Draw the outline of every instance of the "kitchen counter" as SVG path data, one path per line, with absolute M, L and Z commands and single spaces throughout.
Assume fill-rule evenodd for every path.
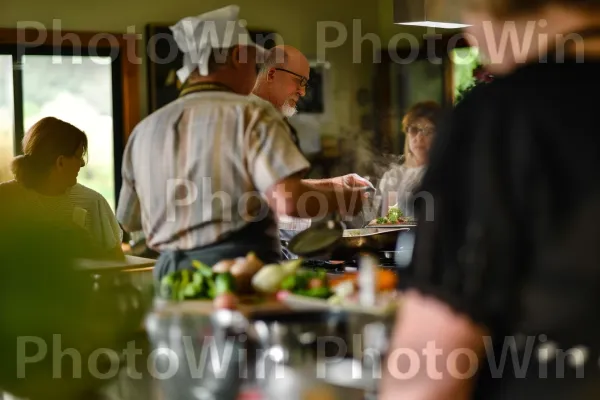
M 174 385 L 187 395 L 176 400 L 199 399 L 211 399 L 201 393 L 203 385 L 215 384 L 214 379 L 205 381 L 201 378 L 189 381 L 187 385 L 181 385 L 182 376 L 177 376 L 172 379 L 164 379 L 170 370 L 158 361 L 165 352 L 170 356 L 179 351 L 178 342 L 168 343 L 174 332 L 176 339 L 186 335 L 180 329 L 191 328 L 194 333 L 193 337 L 202 334 L 206 328 L 201 322 L 198 326 L 195 321 L 193 326 L 175 325 L 168 329 L 169 336 L 164 342 L 153 340 L 153 346 L 146 331 L 142 330 L 121 349 L 114 349 L 119 361 L 114 360 L 112 367 L 99 369 L 105 375 L 103 388 L 97 397 L 86 396 L 84 400 L 170 400 L 174 397 L 166 395 L 164 391 L 173 390 Z M 317 364 L 309 362 L 299 368 L 295 367 L 286 370 L 285 379 L 276 383 L 277 389 L 287 393 L 286 398 L 291 400 L 300 395 L 300 391 L 292 388 L 311 387 L 306 382 L 320 382 L 324 389 L 319 394 L 325 399 L 364 400 L 365 396 L 364 390 L 339 384 L 348 373 L 345 369 L 342 373 L 331 372 L 332 377 L 338 384 L 331 384 L 324 381 L 315 381 L 314 372 Z M 148 287 L 152 285 L 152 271 L 156 260 L 127 255 L 124 261 L 79 260 L 78 267 L 94 275 L 132 279 L 142 277 L 142 281 L 136 281 L 134 285 Z M 153 306 L 154 314 L 159 316 L 171 312 L 176 314 L 175 321 L 187 314 L 212 314 L 212 303 L 203 304 L 204 309 L 191 301 L 186 303 L 160 309 Z M 246 380 L 242 395 L 237 399 L 266 399 L 266 396 L 261 396 L 256 381 Z M 179 353 L 176 368 L 187 369 L 201 362 L 200 354 L 191 354 L 196 358 L 190 359 L 188 353 Z M 282 312 L 286 314 L 295 312 L 282 305 L 265 302 L 250 308 L 254 311 Z M 307 370 L 312 372 L 308 378 L 300 378 Z M 94 360 L 82 360 L 82 366 L 88 367 L 88 363 Z M 347 267 L 346 272 L 352 271 L 352 267 Z
M 125 260 L 108 260 L 86 259 L 82 259 L 78 260 L 77 264 L 80 269 L 100 273 L 112 271 L 113 272 L 124 272 L 147 271 L 152 271 L 156 261 L 155 259 L 144 258 L 130 255 L 125 255 Z

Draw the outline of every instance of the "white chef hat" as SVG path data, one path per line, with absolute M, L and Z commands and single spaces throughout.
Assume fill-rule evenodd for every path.
M 238 19 L 240 7 L 236 5 L 231 5 L 193 17 L 187 17 L 170 27 L 175 41 L 179 48 L 184 54 L 183 67 L 176 72 L 180 82 L 185 82 L 191 73 L 198 67 L 201 76 L 208 76 L 208 62 L 213 49 L 225 49 L 237 45 L 256 46 L 258 54 L 264 54 L 267 50 L 253 42 L 247 30 Z

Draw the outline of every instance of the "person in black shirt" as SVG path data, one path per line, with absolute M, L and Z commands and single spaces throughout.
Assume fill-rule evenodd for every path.
M 434 215 L 427 219 L 426 206 L 419 209 L 412 262 L 414 275 L 408 283 L 391 341 L 379 398 L 385 400 L 448 399 L 600 399 L 600 330 L 596 308 L 600 301 L 600 170 L 600 133 L 597 98 L 600 88 L 600 0 L 472 0 L 464 15 L 470 40 L 490 59 L 488 67 L 496 81 L 476 88 L 458 104 L 436 138 L 430 154 L 430 164 L 420 189 L 432 194 Z M 505 51 L 496 48 L 504 34 L 509 39 Z

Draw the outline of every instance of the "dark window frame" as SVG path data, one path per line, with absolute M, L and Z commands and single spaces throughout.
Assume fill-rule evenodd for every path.
M 24 133 L 23 96 L 23 80 L 21 62 L 23 55 L 54 55 L 71 56 L 75 55 L 88 56 L 111 57 L 112 82 L 113 146 L 115 197 L 115 204 L 117 204 L 122 182 L 121 170 L 123 153 L 127 140 L 134 127 L 141 120 L 139 84 L 141 60 L 136 57 L 135 47 L 137 38 L 133 35 L 85 32 L 60 32 L 46 31 L 46 41 L 35 46 L 30 46 L 26 44 L 36 42 L 40 33 L 36 31 L 0 28 L 0 55 L 11 55 L 13 63 L 13 99 L 14 121 L 14 154 L 22 154 L 21 144 Z M 58 44 L 52 41 L 56 38 L 64 37 L 68 35 L 74 35 L 80 39 L 81 47 L 74 48 L 72 41 L 66 40 Z M 106 35 L 117 40 L 93 40 Z
M 391 66 L 394 62 L 390 54 L 391 50 L 402 59 L 408 59 L 413 50 L 408 48 L 380 49 L 380 62 L 375 64 L 373 77 L 374 99 L 374 121 L 376 121 L 373 147 L 385 152 L 390 150 L 386 148 L 390 142 L 393 130 L 392 90 L 390 78 Z M 415 61 L 427 60 L 433 58 L 441 60 L 443 73 L 442 79 L 443 91 L 442 95 L 443 101 L 442 106 L 451 107 L 453 103 L 453 67 L 450 57 L 452 50 L 469 46 L 463 34 L 457 32 L 440 37 L 427 37 L 421 42 L 417 53 L 414 57 Z

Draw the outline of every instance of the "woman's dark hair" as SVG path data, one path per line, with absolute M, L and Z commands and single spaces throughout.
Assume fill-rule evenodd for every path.
M 14 158 L 11 167 L 16 180 L 28 188 L 35 188 L 41 181 L 47 177 L 59 156 L 71 157 L 75 155 L 80 147 L 83 147 L 83 155 L 87 154 L 88 141 L 85 133 L 73 125 L 53 117 L 47 117 L 40 120 L 29 129 L 23 139 L 22 146 L 23 154 Z
M 437 128 L 441 118 L 442 114 L 442 108 L 440 104 L 434 101 L 424 101 L 415 104 L 407 111 L 402 121 L 402 126 L 403 132 L 406 132 L 408 127 L 416 121 L 421 118 L 425 119 L 429 121 Z

